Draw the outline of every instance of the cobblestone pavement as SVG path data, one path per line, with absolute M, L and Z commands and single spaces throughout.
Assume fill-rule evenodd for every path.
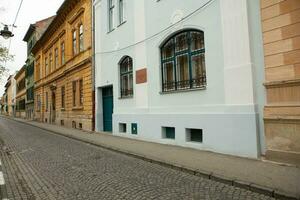
M 3 164 L 3 171 L 6 184 L 8 199 L 28 199 L 33 200 L 37 199 L 74 200 L 78 199 L 82 200 L 93 199 L 97 200 L 114 199 L 126 199 L 130 200 L 139 199 L 169 199 L 173 200 L 180 199 L 260 199 L 272 199 L 272 198 L 253 192 L 175 170 L 157 164 L 151 163 L 132 157 L 64 137 L 27 125 L 8 119 L 0 118 L 1 157 Z

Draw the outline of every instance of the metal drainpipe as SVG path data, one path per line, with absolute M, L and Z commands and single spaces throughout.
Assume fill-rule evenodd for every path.
M 92 112 L 92 131 L 95 131 L 95 97 L 95 33 L 94 29 L 95 25 L 95 21 L 94 16 L 95 16 L 94 5 L 94 0 L 91 0 L 91 12 L 92 26 L 91 30 L 92 30 L 92 64 L 92 107 L 93 105 Z

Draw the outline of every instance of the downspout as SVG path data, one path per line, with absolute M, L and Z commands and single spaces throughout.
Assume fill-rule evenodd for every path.
M 95 131 L 95 97 L 95 33 L 94 29 L 95 25 L 94 15 L 95 17 L 94 4 L 94 0 L 93 0 L 91 4 L 91 13 L 92 25 L 91 29 L 92 33 L 92 66 L 91 65 L 92 69 L 92 131 Z

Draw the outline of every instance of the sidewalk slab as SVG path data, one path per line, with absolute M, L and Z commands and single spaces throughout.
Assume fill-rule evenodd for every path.
M 182 147 L 155 143 L 115 136 L 108 133 L 88 132 L 75 129 L 71 129 L 54 125 L 20 119 L 14 119 L 14 120 L 62 135 L 68 137 L 106 148 L 114 150 L 139 157 L 146 160 L 188 171 L 196 175 L 199 174 L 217 180 L 222 179 L 233 185 L 241 185 L 246 187 L 254 185 L 254 189 L 259 188 L 263 193 L 268 192 L 272 196 L 286 196 L 300 199 L 300 167 L 293 165 L 289 165 L 266 161 L 258 159 L 250 159 L 221 154 Z

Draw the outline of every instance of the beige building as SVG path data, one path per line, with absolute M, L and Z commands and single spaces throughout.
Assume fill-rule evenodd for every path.
M 35 63 L 34 80 L 35 86 L 34 91 L 35 97 L 34 101 L 35 109 L 35 119 L 39 121 L 70 127 L 87 130 L 93 130 L 93 112 L 92 83 L 91 77 L 92 70 L 91 65 L 92 45 L 91 41 L 92 35 L 91 24 L 92 26 L 91 13 L 91 0 L 66 0 L 59 9 L 55 17 L 45 32 L 33 47 L 32 52 L 35 58 Z
M 15 117 L 24 118 L 26 117 L 25 107 L 26 97 L 26 87 L 25 74 L 26 66 L 23 66 L 17 73 L 15 76 L 16 84 L 16 108 Z
M 300 163 L 300 0 L 261 0 L 262 26 L 264 43 L 265 65 L 265 84 L 267 99 L 266 105 L 264 110 L 265 132 L 267 148 L 266 157 L 269 159 L 294 163 Z
M 10 116 L 15 116 L 15 108 L 16 86 L 16 82 L 14 76 L 16 75 L 10 75 L 7 80 L 5 87 L 6 95 L 6 114 Z

